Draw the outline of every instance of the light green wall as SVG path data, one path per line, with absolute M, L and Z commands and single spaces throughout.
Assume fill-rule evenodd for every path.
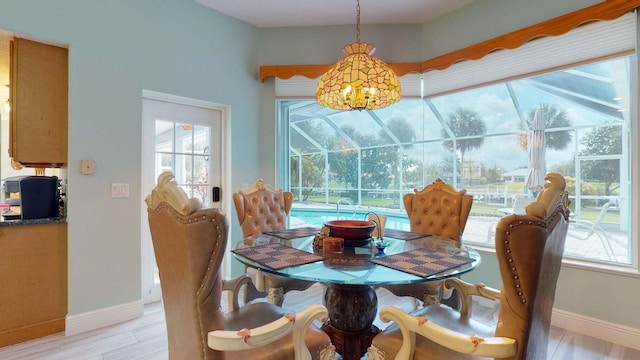
M 258 29 L 210 10 L 190 0 L 32 0 L 28 1 L 0 0 L 0 28 L 42 40 L 68 44 L 70 51 L 69 149 L 69 315 L 127 303 L 140 299 L 140 216 L 143 206 L 140 188 L 141 91 L 145 89 L 229 105 L 231 109 L 232 189 L 226 189 L 225 196 L 243 183 L 253 182 L 258 176 L 276 180 L 276 132 L 273 79 L 260 83 L 256 80 L 259 65 L 332 63 L 341 57 L 340 47 L 355 40 L 355 28 L 350 26 L 285 29 Z M 467 7 L 424 25 L 386 26 L 362 26 L 362 40 L 377 45 L 376 55 L 390 62 L 419 61 L 593 4 L 593 0 L 558 1 L 554 0 L 480 0 Z M 591 317 L 640 328 L 640 317 L 634 300 L 640 298 L 639 278 L 563 267 L 556 302 L 558 308 Z M 495 258 L 487 254 L 482 266 L 468 277 L 488 282 L 486 276 L 496 277 Z M 110 199 L 108 190 L 111 182 L 131 183 L 131 197 L 127 199 Z M 96 175 L 80 176 L 79 163 L 85 157 L 96 160 Z M 239 233 L 235 214 L 229 214 L 235 233 Z
M 546 20 L 595 4 L 600 1 L 587 0 L 559 1 L 555 0 L 476 0 L 470 5 L 420 26 L 369 26 L 362 29 L 362 40 L 376 44 L 377 50 L 376 55 L 388 62 L 422 61 Z M 555 304 L 557 308 L 578 314 L 640 329 L 640 309 L 635 305 L 640 296 L 640 279 L 637 275 L 624 275 L 586 270 L 564 265 L 560 275 Z M 325 27 L 297 29 L 273 29 L 263 30 L 260 35 L 259 65 L 288 64 L 312 64 L 333 63 L 342 56 L 335 50 L 354 40 L 353 27 Z M 260 144 L 260 163 L 264 173 L 277 166 L 272 156 L 275 152 L 274 90 L 273 79 L 269 79 L 260 86 L 262 131 L 270 138 Z M 499 286 L 500 282 L 495 255 L 485 254 L 480 268 L 465 276 L 469 280 Z
M 68 178 L 69 268 L 69 316 L 141 299 L 141 255 L 140 232 L 143 203 L 140 191 L 141 157 L 141 96 L 144 89 L 228 105 L 231 111 L 233 187 L 256 177 L 258 98 L 256 49 L 257 29 L 244 23 L 220 14 L 191 0 L 36 0 L 24 1 L 2 0 L 0 4 L 0 28 L 20 35 L 69 45 L 69 155 Z M 130 183 L 130 197 L 126 199 L 110 199 L 110 186 L 112 182 Z M 80 159 L 95 159 L 96 173 L 90 176 L 80 174 Z M 231 189 L 223 189 L 229 201 Z
M 519 29 L 575 11 L 602 2 L 597 0 L 575 0 L 567 1 L 545 0 L 476 0 L 467 6 L 433 20 L 423 25 L 421 40 L 422 60 L 445 54 Z

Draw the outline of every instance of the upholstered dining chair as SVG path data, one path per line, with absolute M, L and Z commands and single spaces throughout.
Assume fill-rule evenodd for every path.
M 568 194 L 565 190 L 565 179 L 558 173 L 547 173 L 547 182 L 536 200 L 526 207 L 526 214 L 511 214 L 499 219 L 495 236 L 495 248 L 502 284 L 501 291 L 481 284 L 469 284 L 457 278 L 445 279 L 442 286 L 458 289 L 463 301 L 459 311 L 441 304 L 428 305 L 409 314 L 395 307 L 383 307 L 380 312 L 381 321 L 395 322 L 375 337 L 368 353 L 368 360 L 391 359 L 467 359 L 482 357 L 508 359 L 546 359 L 550 322 L 555 293 L 569 222 L 569 203 Z M 471 317 L 471 296 L 477 296 L 499 301 L 497 325 L 486 323 Z
M 469 194 L 463 189 L 458 191 L 438 177 L 433 183 L 428 185 L 421 190 L 414 189 L 413 193 L 404 194 L 403 199 L 405 209 L 409 218 L 411 231 L 439 236 L 451 239 L 456 241 L 460 241 L 473 203 L 473 196 Z
M 409 219 L 410 229 L 413 232 L 429 234 L 443 237 L 460 242 L 473 202 L 473 196 L 466 193 L 464 189 L 458 191 L 438 177 L 434 182 L 426 186 L 422 190 L 414 189 L 414 193 L 408 193 L 403 196 L 404 205 Z M 442 297 L 452 297 L 451 293 L 443 294 L 439 282 L 425 282 L 425 283 L 402 285 L 385 285 L 384 287 L 398 296 L 410 296 L 421 301 L 426 304 L 442 300 Z
M 258 179 L 255 183 L 244 189 L 238 190 L 232 197 L 244 238 L 269 231 L 286 229 L 288 215 L 292 205 L 293 193 L 283 191 L 265 183 L 263 179 Z M 286 292 L 293 290 L 305 290 L 311 286 L 312 282 L 291 279 L 271 274 L 266 274 L 251 268 L 245 267 L 245 272 L 253 279 L 253 286 L 245 286 L 245 301 L 250 301 L 256 298 L 267 296 L 268 302 L 281 306 Z
M 157 185 L 146 199 L 149 224 L 159 275 L 166 321 L 169 360 L 274 359 L 319 359 L 326 360 L 335 358 L 335 351 L 327 335 L 313 324 L 314 319 L 323 321 L 328 316 L 326 308 L 321 305 L 313 305 L 297 313 L 288 313 L 282 308 L 266 302 L 254 303 L 239 307 L 237 289 L 250 282 L 250 278 L 244 274 L 229 281 L 223 281 L 220 269 L 228 238 L 228 218 L 220 210 L 211 208 L 202 209 L 199 199 L 188 199 L 186 193 L 177 185 L 171 172 L 164 172 L 159 176 Z M 228 312 L 222 311 L 222 293 L 230 289 Z

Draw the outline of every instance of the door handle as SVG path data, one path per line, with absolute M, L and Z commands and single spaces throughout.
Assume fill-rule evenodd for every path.
M 215 202 L 220 202 L 220 195 L 221 191 L 220 187 L 212 187 L 212 201 Z

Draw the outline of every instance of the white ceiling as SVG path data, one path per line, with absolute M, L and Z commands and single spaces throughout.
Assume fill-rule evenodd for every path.
M 233 17 L 262 28 L 275 27 L 340 25 L 356 24 L 356 0 L 194 0 L 197 2 Z M 422 23 L 469 4 L 474 0 L 360 0 L 361 24 L 411 24 Z
M 197 2 L 233 17 L 262 28 L 275 27 L 341 25 L 352 25 L 356 23 L 356 0 L 194 0 Z M 408 24 L 423 23 L 449 12 L 470 4 L 474 0 L 360 0 L 361 24 Z M 8 84 L 8 52 L 9 34 L 0 30 L 0 103 L 8 98 L 8 88 L 4 85 Z

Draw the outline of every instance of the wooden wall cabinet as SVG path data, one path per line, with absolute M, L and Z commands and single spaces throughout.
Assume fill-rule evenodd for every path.
M 44 168 L 64 166 L 67 162 L 68 134 L 68 49 L 15 37 L 10 44 L 10 132 L 9 155 L 13 161 L 28 167 Z
M 0 347 L 64 331 L 67 312 L 68 289 L 67 282 L 67 224 L 63 223 L 0 227 Z

